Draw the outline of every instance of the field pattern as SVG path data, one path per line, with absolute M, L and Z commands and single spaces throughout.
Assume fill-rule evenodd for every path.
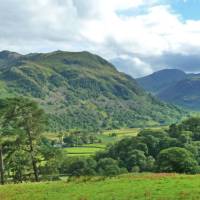
M 126 128 L 122 129 L 117 129 L 104 131 L 102 134 L 96 135 L 99 140 L 100 138 L 101 142 L 102 143 L 90 144 L 85 144 L 81 146 L 73 147 L 63 148 L 64 152 L 65 152 L 71 157 L 93 156 L 96 152 L 104 150 L 108 144 L 112 144 L 124 138 L 125 137 L 132 137 L 137 135 L 142 129 L 140 128 Z M 58 142 L 60 141 L 59 134 L 57 133 L 46 132 L 46 133 L 42 134 L 46 137 L 51 140 L 54 140 Z M 161 130 L 167 128 L 167 126 L 162 126 L 164 127 L 159 126 L 157 127 L 152 127 L 147 129 L 156 130 Z
M 65 148 L 64 151 L 70 156 L 89 156 L 93 155 L 97 152 L 105 149 L 105 145 L 104 147 L 98 147 L 99 145 L 98 143 L 97 146 L 88 146 L 90 145 L 86 146 L 76 147 Z

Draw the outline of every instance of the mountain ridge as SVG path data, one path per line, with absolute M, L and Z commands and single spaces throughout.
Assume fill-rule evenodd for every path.
M 132 77 L 123 73 L 117 71 L 114 65 L 97 55 L 87 52 L 70 52 L 57 51 L 49 53 L 36 53 L 24 55 L 17 54 L 12 52 L 1 58 L 0 67 L 0 97 L 2 98 L 19 95 L 31 98 L 37 101 L 45 110 L 49 117 L 49 130 L 59 130 L 74 129 L 78 128 L 96 130 L 113 128 L 132 127 L 148 125 L 163 124 L 170 123 L 181 118 L 185 112 L 176 107 L 157 100 L 143 90 Z
M 187 77 L 186 73 L 181 70 L 175 69 L 163 69 L 165 70 L 161 70 L 154 72 L 154 73 L 147 76 L 143 77 L 137 79 L 138 83 L 146 90 L 155 94 L 156 94 L 167 88 L 171 84 L 179 81 Z
M 155 72 L 155 73 L 137 80 L 139 84 L 149 92 L 160 98 L 160 99 L 169 103 L 172 103 L 176 105 L 181 106 L 188 109 L 196 110 L 200 110 L 200 74 L 188 73 L 186 73 L 180 70 L 173 69 L 170 70 L 162 70 L 159 72 Z M 169 81 L 165 82 L 164 87 L 162 86 L 163 80 L 163 76 Z M 166 71 L 171 72 L 170 74 L 173 75 L 174 79 L 167 74 Z M 178 72 L 179 76 L 175 76 L 178 74 L 176 73 L 172 74 L 173 71 Z M 152 79 L 151 81 L 149 77 L 154 77 L 153 81 Z M 150 88 L 153 88 L 157 90 L 154 90 L 154 91 Z M 160 76 L 160 73 L 162 73 L 162 76 Z M 157 83 L 157 87 L 153 87 L 156 85 Z

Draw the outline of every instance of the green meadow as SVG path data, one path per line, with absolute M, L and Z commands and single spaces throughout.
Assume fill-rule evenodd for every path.
M 74 147 L 64 148 L 64 151 L 70 156 L 89 156 L 93 155 L 97 152 L 101 150 L 104 150 L 105 149 L 105 145 L 104 147 L 98 147 L 98 143 L 97 146 L 88 146 Z
M 31 183 L 16 185 L 10 185 L 0 186 L 0 199 L 3 200 L 68 200 L 200 200 L 200 175 L 187 175 L 165 174 L 128 174 L 130 175 L 117 176 L 119 177 L 106 178 L 102 177 L 84 178 L 75 179 L 70 181 L 48 182 L 40 183 Z
M 108 144 L 112 144 L 126 137 L 132 137 L 137 135 L 142 129 L 140 128 L 126 128 L 122 129 L 117 129 L 104 131 L 102 134 L 97 135 L 98 139 L 102 140 L 101 141 L 101 143 L 91 144 L 85 144 L 81 146 L 76 147 L 72 147 L 64 148 L 64 152 L 65 152 L 70 156 L 75 156 L 79 157 L 84 156 L 91 156 L 95 154 L 96 152 L 104 150 Z M 59 140 L 59 136 L 54 133 L 45 133 L 47 138 L 57 140 Z M 166 126 L 161 127 L 159 126 L 157 127 L 152 127 L 148 129 L 153 130 L 161 130 L 167 128 Z
M 71 147 L 63 148 L 63 151 L 67 153 L 69 157 L 74 157 L 91 156 L 95 154 L 96 152 L 104 150 L 108 144 L 112 144 L 116 142 L 125 137 L 128 137 L 135 136 L 139 133 L 141 129 L 139 128 L 128 128 L 126 129 L 120 129 L 104 131 L 104 132 L 98 135 L 97 134 L 97 138 L 101 140 L 101 143 L 90 144 L 86 144 L 76 147 Z M 46 137 L 51 140 L 59 141 L 59 134 L 48 132 L 49 133 L 44 133 L 45 137 Z M 156 127 L 157 129 L 161 129 L 161 127 Z

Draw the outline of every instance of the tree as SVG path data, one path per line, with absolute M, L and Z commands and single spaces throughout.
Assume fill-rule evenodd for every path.
M 173 147 L 161 151 L 158 156 L 157 161 L 158 170 L 162 172 L 168 172 L 187 173 L 195 173 L 198 168 L 198 164 L 191 153 L 187 150 L 183 148 L 177 147 Z
M 36 155 L 37 151 L 36 147 L 42 131 L 43 131 L 44 125 L 44 110 L 40 109 L 37 103 L 31 100 L 25 98 L 21 98 L 20 97 L 16 98 L 8 99 L 9 105 L 11 105 L 6 113 L 5 120 L 8 121 L 14 122 L 12 125 L 12 129 L 17 130 L 19 131 L 18 137 L 20 137 L 22 143 L 26 146 L 27 146 L 27 151 L 29 152 L 32 163 L 33 172 L 34 172 L 35 181 L 39 181 L 39 176 L 38 172 Z
M 156 157 L 160 151 L 162 149 L 166 148 L 164 144 L 168 135 L 165 131 L 161 131 L 153 130 L 145 129 L 147 130 L 142 130 L 138 135 L 138 136 L 142 141 L 143 143 L 147 145 L 148 150 L 148 154 L 149 154 L 155 158 L 157 158 Z
M 68 172 L 70 176 L 78 176 L 91 175 L 95 175 L 96 173 L 95 168 L 96 170 L 96 162 L 95 160 L 91 158 L 87 159 L 79 158 L 79 159 L 73 162 L 72 163 L 69 167 Z
M 200 118 L 198 117 L 192 117 L 184 121 L 178 126 L 179 130 L 186 131 L 190 131 L 192 132 L 192 136 L 193 140 L 197 140 L 196 141 L 200 140 Z
M 61 148 L 59 148 L 52 146 L 50 140 L 49 142 L 46 138 L 42 138 L 41 142 L 39 145 L 39 149 L 41 161 L 41 165 L 39 167 L 41 174 L 48 177 L 49 175 L 55 178 L 59 176 L 59 170 L 62 163 L 64 159 L 64 154 Z
M 143 171 L 146 167 L 147 158 L 146 157 L 143 151 L 137 150 L 131 150 L 133 151 L 129 152 L 129 154 L 127 158 L 125 163 L 128 170 L 131 171 L 134 166 L 135 168 L 135 166 L 139 167 L 139 170 Z
M 67 136 L 66 135 L 63 139 L 63 141 L 65 145 L 65 147 L 71 147 L 75 146 L 77 140 L 75 136 L 71 135 Z
M 102 175 L 109 176 L 117 175 L 121 173 L 121 170 L 119 166 L 117 161 L 111 158 L 102 158 L 104 159 L 100 159 L 97 164 L 97 170 L 98 174 Z
M 3 155 L 3 147 L 1 143 L 0 146 L 0 178 L 2 186 L 4 183 L 4 168 Z
M 37 143 L 38 138 L 39 138 L 42 131 L 43 131 L 44 126 L 44 112 L 43 110 L 39 108 L 38 104 L 36 102 L 30 101 L 26 99 L 23 99 L 22 98 L 20 107 L 22 119 L 20 122 L 21 127 L 24 129 L 24 130 L 26 141 L 29 147 L 29 152 L 31 157 L 32 163 L 35 179 L 35 181 L 39 181 L 39 176 L 37 167 L 36 152 L 35 144 Z
M 200 141 L 194 141 L 192 142 L 188 144 L 189 143 L 184 144 L 184 148 L 185 148 L 192 153 L 199 164 L 200 164 Z
M 17 149 L 16 151 L 14 148 L 13 152 L 9 153 L 7 157 L 5 159 L 6 165 L 6 169 L 8 172 L 12 172 L 10 174 L 12 177 L 14 182 L 16 183 L 21 182 L 28 179 L 27 178 L 29 175 L 29 171 L 30 173 L 29 167 L 31 163 L 30 157 L 28 153 L 22 149 L 18 148 Z
M 13 125 L 15 122 L 11 120 L 11 116 L 13 116 L 15 115 L 15 110 L 13 109 L 11 109 L 12 105 L 10 100 L 2 100 L 1 98 L 0 103 L 0 176 L 1 184 L 4 184 L 4 167 L 5 169 L 4 162 L 4 154 L 3 156 L 4 151 L 4 147 L 6 143 L 10 140 L 12 141 L 16 139 L 13 135 L 18 132 L 16 131 L 12 131 L 14 130 Z M 11 110 L 14 111 L 14 112 L 11 112 Z M 11 136 L 13 137 L 10 137 Z

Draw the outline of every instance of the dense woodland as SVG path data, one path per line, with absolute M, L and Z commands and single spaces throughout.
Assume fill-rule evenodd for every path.
M 179 124 L 172 124 L 168 129 L 161 131 L 144 129 L 136 137 L 127 137 L 112 145 L 108 145 L 105 151 L 99 152 L 94 156 L 86 158 L 72 158 L 62 152 L 62 147 L 57 146 L 42 134 L 47 124 L 46 116 L 44 112 L 37 103 L 31 100 L 22 98 L 11 98 L 0 101 L 1 122 L 0 120 L 0 161 L 1 183 L 10 182 L 15 182 L 49 180 L 58 180 L 62 175 L 69 176 L 111 176 L 123 173 L 134 172 L 167 172 L 190 173 L 200 173 L 200 118 L 191 118 Z M 96 137 L 88 134 L 84 137 L 84 132 L 79 134 L 74 140 L 74 134 L 68 136 L 63 138 L 63 143 L 68 146 L 77 144 L 89 140 L 95 143 Z

